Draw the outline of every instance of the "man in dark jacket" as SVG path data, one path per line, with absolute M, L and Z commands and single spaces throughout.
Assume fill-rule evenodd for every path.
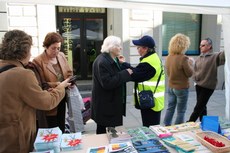
M 122 70 L 120 66 L 117 58 L 120 54 L 121 48 L 121 42 L 120 38 L 113 36 L 109 36 L 104 40 L 101 51 L 102 53 L 97 57 L 93 64 L 93 87 L 92 91 L 91 118 L 97 123 L 97 127 L 96 132 L 98 134 L 106 133 L 106 127 L 110 127 L 121 126 L 123 123 L 122 115 L 126 114 L 125 113 L 126 97 L 126 93 L 125 82 L 130 81 L 131 77 L 132 69 L 126 69 Z

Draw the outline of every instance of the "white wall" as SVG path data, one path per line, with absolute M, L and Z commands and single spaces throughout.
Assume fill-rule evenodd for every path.
M 225 52 L 225 56 L 226 60 L 225 65 L 225 80 L 226 88 L 225 92 L 226 100 L 226 110 L 225 108 L 226 117 L 229 121 L 230 117 L 230 87 L 229 89 L 230 85 L 230 77 L 229 79 L 230 71 L 230 54 L 229 50 L 230 46 L 230 39 L 229 35 L 230 31 L 229 27 L 230 23 L 230 15 L 223 15 L 223 28 L 224 32 L 223 34 L 225 39 L 224 40 L 225 47 L 224 45 Z
M 0 38 L 2 38 L 5 33 L 8 29 L 7 14 L 7 9 L 6 2 L 0 2 L 0 24 L 1 22 L 0 27 Z
M 55 6 L 53 5 L 37 5 L 37 13 L 38 31 L 39 31 L 38 40 L 39 53 L 42 53 L 44 49 L 43 49 L 42 45 L 45 37 L 48 32 L 56 32 L 56 23 Z
M 45 36 L 48 32 L 51 32 L 56 31 L 56 25 L 55 6 L 53 5 L 42 5 L 28 4 L 8 3 L 7 6 L 8 13 L 7 20 L 9 22 L 1 22 L 4 23 L 8 23 L 7 29 L 10 30 L 15 29 L 19 29 L 24 31 L 31 35 L 33 38 L 33 44 L 31 52 L 32 52 L 32 58 L 40 54 L 43 50 L 42 44 Z M 2 20 L 1 16 L 0 20 Z
M 36 5 L 32 4 L 21 4 L 13 3 L 9 3 L 7 4 L 8 16 L 8 30 L 19 29 L 24 31 L 31 35 L 33 39 L 32 53 L 32 57 L 36 56 L 39 52 L 38 51 L 38 31 L 37 14 Z

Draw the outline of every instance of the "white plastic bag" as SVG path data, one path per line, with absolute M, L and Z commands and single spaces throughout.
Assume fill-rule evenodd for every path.
M 84 127 L 82 114 L 82 110 L 84 110 L 85 109 L 83 100 L 78 89 L 76 85 L 75 85 L 70 88 L 68 88 L 66 92 L 67 92 L 67 97 L 68 115 L 67 120 L 69 124 L 70 128 L 70 132 L 82 132 L 84 131 Z

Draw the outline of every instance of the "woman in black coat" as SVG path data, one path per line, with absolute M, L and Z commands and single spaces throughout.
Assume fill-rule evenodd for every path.
M 121 39 L 115 36 L 108 36 L 104 41 L 102 46 L 101 53 L 95 60 L 93 64 L 93 85 L 92 96 L 91 113 L 91 117 L 97 124 L 97 128 L 96 133 L 99 134 L 106 133 L 106 127 L 113 127 L 122 125 L 123 123 L 122 115 L 125 115 L 126 95 L 126 88 L 125 83 L 131 80 L 130 74 L 132 73 L 132 69 L 126 69 L 122 70 L 120 66 L 117 58 L 120 54 L 121 50 Z

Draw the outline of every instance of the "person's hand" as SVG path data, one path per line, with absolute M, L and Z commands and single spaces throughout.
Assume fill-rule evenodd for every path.
M 63 86 L 65 88 L 71 85 L 71 83 L 69 83 L 69 80 L 71 79 L 67 78 L 66 80 L 62 81 L 59 85 Z
M 72 84 L 68 86 L 69 89 L 73 89 L 75 86 L 75 84 L 71 83 Z
M 119 55 L 118 58 L 120 63 L 126 62 L 125 61 L 125 57 L 123 55 Z
M 132 69 L 128 68 L 130 69 L 126 69 L 130 75 L 133 73 Z
M 54 88 L 48 88 L 47 91 L 51 92 L 53 89 Z

